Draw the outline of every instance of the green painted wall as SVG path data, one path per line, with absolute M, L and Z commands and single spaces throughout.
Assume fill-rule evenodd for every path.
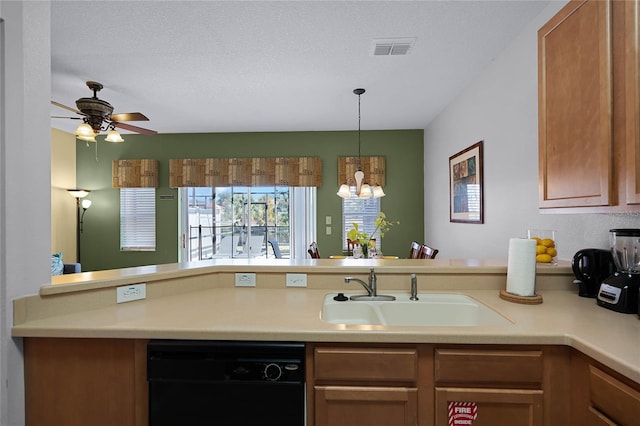
M 81 258 L 83 270 L 88 271 L 178 262 L 178 223 L 177 190 L 168 187 L 168 161 L 172 158 L 319 156 L 323 159 L 323 185 L 318 190 L 318 242 L 321 255 L 341 254 L 341 200 L 337 195 L 337 157 L 357 155 L 357 131 L 328 132 L 221 133 L 211 134 L 162 134 L 151 137 L 139 135 L 124 135 L 126 142 L 118 144 L 106 143 L 101 135 L 95 145 L 77 141 L 77 186 L 91 190 L 89 197 L 94 203 L 84 216 L 84 231 L 81 236 Z M 385 156 L 387 171 L 386 197 L 381 199 L 381 207 L 389 219 L 401 221 L 382 240 L 384 254 L 406 257 L 411 240 L 423 240 L 423 202 L 424 198 L 423 177 L 423 130 L 362 131 L 362 156 Z M 120 252 L 119 247 L 119 190 L 111 187 L 111 162 L 115 159 L 137 159 L 150 158 L 159 160 L 159 186 L 157 190 L 157 252 Z M 333 232 L 330 236 L 325 235 L 325 216 L 332 216 Z M 174 200 L 160 200 L 160 195 L 174 195 Z

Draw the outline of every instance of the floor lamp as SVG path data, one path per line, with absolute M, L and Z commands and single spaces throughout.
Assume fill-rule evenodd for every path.
M 76 229 L 76 239 L 77 261 L 79 263 L 81 263 L 81 246 L 80 235 L 83 231 L 83 220 L 84 214 L 91 204 L 91 200 L 84 199 L 90 192 L 89 190 L 79 189 L 67 189 L 68 193 L 76 199 L 77 214 Z M 81 207 L 82 209 L 82 215 L 81 212 Z

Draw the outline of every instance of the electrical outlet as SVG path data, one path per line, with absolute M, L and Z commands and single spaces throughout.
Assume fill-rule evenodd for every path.
M 235 287 L 256 287 L 256 273 L 235 273 Z
M 146 298 L 146 283 L 139 283 L 141 284 L 130 285 L 117 287 L 117 303 L 121 303 L 144 299 Z
M 287 273 L 286 276 L 286 286 L 289 287 L 307 287 L 307 274 Z

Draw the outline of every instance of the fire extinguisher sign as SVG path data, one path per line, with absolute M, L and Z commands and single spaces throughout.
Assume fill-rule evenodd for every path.
M 459 426 L 466 425 L 464 426 L 472 425 L 477 416 L 477 404 L 474 402 L 463 402 L 449 401 L 448 406 L 448 410 L 449 426 Z

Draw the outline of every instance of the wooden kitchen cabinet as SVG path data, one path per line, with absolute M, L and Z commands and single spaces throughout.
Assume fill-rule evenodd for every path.
M 148 389 L 146 379 L 146 341 L 121 339 L 24 338 L 26 426 L 114 426 L 147 426 Z
M 625 4 L 624 16 L 625 20 L 625 90 L 625 105 L 626 151 L 622 158 L 626 157 L 626 200 L 628 204 L 640 204 L 640 30 L 639 26 L 640 18 L 640 0 L 627 0 Z
M 600 364 L 589 357 L 574 350 L 572 354 L 571 368 L 572 372 L 572 426 L 587 426 L 610 425 L 628 426 L 637 425 L 640 418 L 640 384 L 634 382 Z
M 560 348 L 546 347 L 538 348 L 498 347 L 471 347 L 462 347 L 436 348 L 434 353 L 435 426 L 449 426 L 452 414 L 456 408 L 467 407 L 470 411 L 467 415 L 474 426 L 489 426 L 503 424 L 515 426 L 567 425 L 570 414 L 566 403 L 569 393 L 568 354 Z
M 377 345 L 309 344 L 307 348 L 308 424 L 318 426 L 350 426 L 359 425 L 412 426 L 429 424 L 426 419 L 419 421 L 419 353 L 417 345 Z
M 539 101 L 539 205 L 542 211 L 563 212 L 640 212 L 640 153 L 638 141 L 638 78 L 637 1 L 585 0 L 572 0 L 538 31 Z

